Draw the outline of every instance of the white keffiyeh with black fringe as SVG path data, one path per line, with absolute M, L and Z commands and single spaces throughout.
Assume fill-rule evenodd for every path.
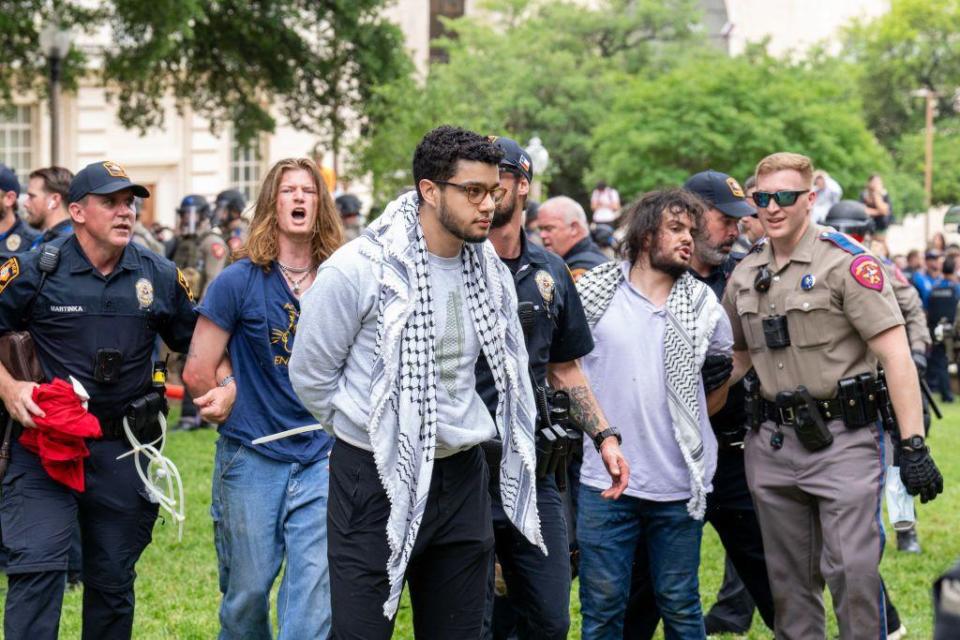
M 666 302 L 666 323 L 664 337 L 664 364 L 669 408 L 673 423 L 674 434 L 690 474 L 691 497 L 687 504 L 688 513 L 699 521 L 705 517 L 706 501 L 704 451 L 701 432 L 701 416 L 698 396 L 701 383 L 700 371 L 706 357 L 711 337 L 724 312 L 716 296 L 708 286 L 697 280 L 688 273 L 684 273 L 674 284 Z M 578 280 L 577 286 L 589 325 L 593 328 L 605 313 L 624 279 L 622 263 L 610 262 L 593 269 Z
M 418 197 L 411 191 L 392 202 L 362 236 L 361 252 L 371 259 L 380 284 L 376 354 L 372 372 L 369 435 L 378 472 L 391 504 L 386 534 L 390 552 L 387 568 L 391 592 L 382 610 L 387 619 L 396 613 L 406 570 L 422 519 L 430 485 L 436 445 L 438 376 L 435 351 L 436 335 L 426 246 L 418 214 Z M 527 371 L 527 358 L 510 275 L 489 242 L 465 245 L 461 253 L 465 295 L 479 343 L 493 375 L 499 399 L 495 416 L 503 442 L 500 482 L 502 502 L 507 516 L 529 541 L 547 552 L 541 534 L 536 503 L 534 427 L 535 405 Z

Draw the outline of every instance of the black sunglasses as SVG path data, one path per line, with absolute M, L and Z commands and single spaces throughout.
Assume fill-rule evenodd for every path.
M 809 190 L 787 190 L 772 192 L 755 191 L 752 195 L 752 199 L 757 206 L 761 208 L 766 208 L 772 199 L 781 207 L 793 205 L 797 200 L 799 196 L 809 192 Z

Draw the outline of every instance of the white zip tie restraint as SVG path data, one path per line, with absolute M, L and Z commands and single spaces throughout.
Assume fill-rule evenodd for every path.
M 127 417 L 123 417 L 123 428 L 132 449 L 118 456 L 118 460 L 134 454 L 135 468 L 150 496 L 173 517 L 178 526 L 178 542 L 182 541 L 183 525 L 185 518 L 184 492 L 181 477 L 175 464 L 163 454 L 167 424 L 165 416 L 160 412 L 158 415 L 161 432 L 159 437 L 150 443 L 142 444 L 137 440 L 129 426 Z M 141 463 L 140 452 L 149 460 L 145 471 Z M 159 443 L 159 450 L 155 445 Z
M 313 424 L 294 428 L 254 439 L 250 444 L 258 445 L 282 439 L 303 433 L 323 429 L 322 425 L 318 424 Z

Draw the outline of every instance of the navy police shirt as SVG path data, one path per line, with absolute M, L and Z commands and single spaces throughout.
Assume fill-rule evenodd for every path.
M 172 263 L 133 243 L 126 246 L 114 270 L 108 275 L 101 274 L 88 260 L 75 236 L 71 235 L 49 243 L 60 248 L 59 262 L 55 271 L 50 273 L 31 306 L 41 278 L 38 264 L 41 253 L 36 251 L 6 259 L 0 266 L 0 333 L 27 329 L 32 337 L 47 381 L 55 377 L 66 380 L 71 375 L 81 382 L 90 396 L 89 411 L 102 420 L 110 420 L 121 416 L 129 402 L 148 391 L 151 383 L 152 355 L 157 334 L 172 350 L 182 352 L 188 349 L 196 320 L 193 301 L 185 281 Z M 99 351 L 118 355 L 116 382 L 98 382 L 94 373 Z
M 592 351 L 594 343 L 574 282 L 564 260 L 557 255 L 527 241 L 525 234 L 521 234 L 521 255 L 516 259 L 503 260 L 513 273 L 519 303 L 528 302 L 534 304 L 534 321 L 526 341 L 530 365 L 538 385 L 546 386 L 547 364 L 573 361 L 586 355 Z M 476 368 L 477 390 L 491 413 L 496 411 L 497 395 L 493 378 L 485 359 L 481 357 Z
M 33 229 L 14 213 L 15 221 L 9 230 L 0 234 L 0 255 L 6 256 L 28 252 L 34 245 L 37 238 L 41 237 L 39 233 Z
M 228 347 L 237 388 L 236 400 L 228 419 L 220 428 L 220 434 L 238 440 L 248 447 L 254 439 L 297 427 L 316 424 L 316 420 L 304 407 L 294 391 L 289 378 L 288 365 L 296 334 L 300 311 L 300 302 L 290 291 L 275 263 L 268 272 L 244 258 L 226 268 L 209 285 L 199 308 L 199 313 L 230 334 Z M 256 450 L 266 456 L 280 461 L 307 464 L 321 459 L 328 454 L 332 446 L 332 439 L 324 430 L 315 430 L 255 446 Z
M 573 245 L 563 257 L 575 280 L 592 269 L 610 260 L 602 251 L 589 235 L 588 235 Z

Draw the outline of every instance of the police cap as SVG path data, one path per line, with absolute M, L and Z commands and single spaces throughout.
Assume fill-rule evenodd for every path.
M 736 179 L 728 175 L 717 171 L 708 170 L 692 175 L 684 184 L 684 189 L 696 194 L 710 206 L 731 217 L 740 218 L 756 215 L 755 209 L 747 202 L 744 191 Z
M 528 182 L 533 180 L 533 170 L 532 161 L 530 157 L 522 147 L 513 139 L 502 137 L 491 136 L 491 140 L 504 154 L 499 164 L 500 168 L 520 175 L 526 178 Z
M 15 172 L 4 164 L 0 163 L 0 191 L 4 192 L 13 191 L 18 197 L 20 194 L 21 187 Z
M 68 198 L 69 203 L 78 202 L 88 194 L 105 195 L 117 192 L 126 189 L 132 189 L 135 196 L 143 198 L 151 197 L 149 191 L 141 185 L 131 182 L 125 170 L 119 163 L 112 161 L 93 162 L 76 174 L 70 184 Z

